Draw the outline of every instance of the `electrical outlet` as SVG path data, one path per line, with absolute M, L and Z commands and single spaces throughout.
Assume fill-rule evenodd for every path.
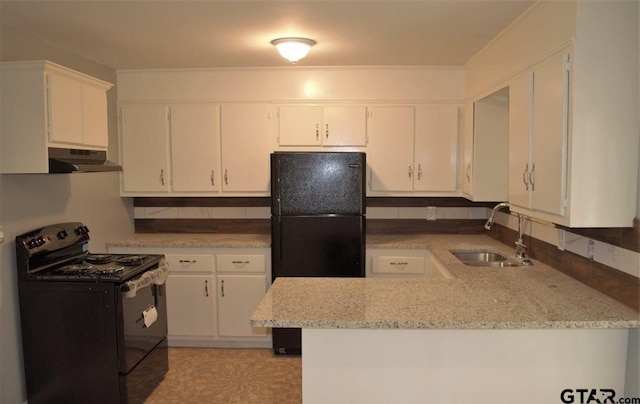
M 427 209 L 427 220 L 434 221 L 436 220 L 436 207 L 434 206 L 428 206 Z
M 587 258 L 591 260 L 595 259 L 594 258 L 595 250 L 595 244 L 593 240 L 589 239 L 588 241 L 587 254 Z

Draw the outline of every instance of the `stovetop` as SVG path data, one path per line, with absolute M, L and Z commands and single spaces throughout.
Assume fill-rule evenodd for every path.
M 76 258 L 45 270 L 31 273 L 31 280 L 68 281 L 83 281 L 114 282 L 118 283 L 126 281 L 157 265 L 163 255 L 143 255 L 121 254 L 88 254 L 85 256 Z

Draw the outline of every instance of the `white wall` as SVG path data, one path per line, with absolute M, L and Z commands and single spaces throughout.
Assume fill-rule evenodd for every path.
M 67 221 L 82 221 L 89 227 L 91 236 L 90 249 L 95 252 L 105 252 L 105 241 L 120 238 L 133 232 L 133 201 L 119 197 L 119 173 L 82 173 L 76 174 L 42 175 L 0 175 L 0 225 L 4 226 L 5 242 L 0 245 L 0 403 L 20 403 L 26 400 L 23 371 L 19 320 L 14 240 L 16 236 L 44 225 Z M 0 37 L 2 41 L 0 61 L 29 60 L 49 60 L 115 84 L 115 71 L 22 33 L 0 25 Z M 109 155 L 113 160 L 118 158 L 117 142 L 116 107 L 117 90 L 114 88 L 108 92 L 109 134 Z

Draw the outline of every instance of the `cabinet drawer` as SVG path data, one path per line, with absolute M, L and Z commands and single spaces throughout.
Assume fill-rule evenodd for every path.
M 214 261 L 212 255 L 196 255 L 192 254 L 180 255 L 173 255 L 167 254 L 165 256 L 168 263 L 170 272 L 213 272 L 214 268 Z
M 421 274 L 425 273 L 425 257 L 405 256 L 381 256 L 377 257 L 372 257 L 372 273 L 377 274 Z
M 263 273 L 266 272 L 266 255 L 226 255 L 220 254 L 216 256 L 217 271 L 222 272 L 259 272 Z

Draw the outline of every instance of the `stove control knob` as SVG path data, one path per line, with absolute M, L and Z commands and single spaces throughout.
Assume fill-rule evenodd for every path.
M 81 226 L 76 229 L 75 230 L 76 235 L 81 235 L 86 234 L 90 231 L 89 230 L 86 226 Z
M 62 230 L 57 233 L 57 237 L 60 241 L 61 240 L 65 239 L 68 235 L 69 234 L 65 231 L 67 230 Z
M 37 239 L 31 239 L 27 241 L 27 244 L 30 249 L 36 248 L 38 246 L 36 240 Z
M 39 236 L 36 240 L 37 246 L 41 246 L 45 244 L 46 243 L 45 239 L 41 236 Z

